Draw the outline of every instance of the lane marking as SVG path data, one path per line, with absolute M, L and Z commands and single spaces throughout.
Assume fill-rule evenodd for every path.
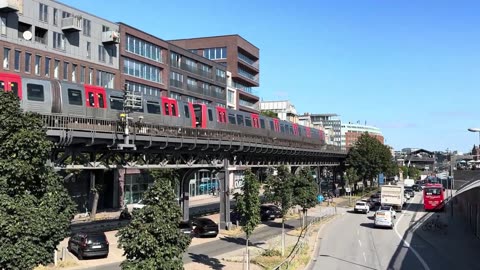
M 357 235 L 359 235 L 359 230 L 357 228 Z
M 409 242 L 403 239 L 403 238 L 400 234 L 397 229 L 398 228 L 397 224 L 399 224 L 400 220 L 401 220 L 405 213 L 405 211 L 402 211 L 402 213 L 396 222 L 394 230 L 398 237 L 414 254 L 420 262 L 421 263 L 425 270 L 431 270 L 425 261 L 416 250 L 412 247 L 411 246 Z M 409 208 L 413 205 L 409 203 L 409 204 L 405 210 L 409 210 Z M 414 197 L 412 200 L 413 203 L 413 200 L 416 196 L 414 196 Z
M 358 240 L 358 242 L 361 248 L 362 244 L 359 238 Z
M 367 262 L 366 255 L 364 251 L 363 254 L 363 255 L 365 263 Z

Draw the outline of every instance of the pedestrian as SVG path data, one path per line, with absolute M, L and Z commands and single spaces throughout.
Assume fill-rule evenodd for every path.
M 335 190 L 335 197 L 338 198 L 339 196 L 339 194 L 340 192 L 338 188 L 336 189 Z

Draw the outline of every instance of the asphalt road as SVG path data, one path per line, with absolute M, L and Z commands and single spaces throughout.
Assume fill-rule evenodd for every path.
M 426 242 L 416 236 L 413 230 L 409 228 L 413 220 L 425 215 L 423 211 L 421 200 L 421 194 L 417 193 L 401 214 L 397 212 L 396 227 L 392 229 L 373 228 L 373 211 L 368 214 L 356 214 L 348 211 L 342 216 L 334 221 L 321 232 L 319 243 L 319 247 L 314 263 L 310 269 L 335 270 L 346 270 L 385 269 L 389 270 L 434 269 L 455 269 L 452 265 L 442 259 L 440 254 Z

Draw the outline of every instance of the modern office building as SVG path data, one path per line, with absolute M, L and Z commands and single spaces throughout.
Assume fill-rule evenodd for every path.
M 343 150 L 348 150 L 356 143 L 358 139 L 362 134 L 367 133 L 378 140 L 384 145 L 384 138 L 379 128 L 360 124 L 349 123 L 345 123 L 341 124 L 341 146 Z
M 57 79 L 77 83 L 83 83 L 112 88 L 120 88 L 119 67 L 119 37 L 117 24 L 55 1 L 47 0 L 27 0 L 17 1 L 8 0 L 0 2 L 0 50 L 2 61 L 1 70 L 4 71 L 17 73 L 23 76 L 38 78 Z
M 297 112 L 294 105 L 289 102 L 291 101 L 261 101 L 260 104 L 260 110 L 263 111 L 270 111 L 276 113 L 279 119 L 289 121 L 295 123 L 299 122 L 298 121 L 298 117 Z
M 125 40 L 120 47 L 120 56 L 121 82 L 126 83 L 132 90 L 141 92 L 150 95 L 167 96 L 186 101 L 203 103 L 226 107 L 226 74 L 225 67 L 217 63 L 151 35 L 124 23 L 119 23 L 121 40 Z
M 308 122 L 307 118 L 309 118 L 309 122 L 315 127 L 324 130 L 325 134 L 326 143 L 336 146 L 341 146 L 341 120 L 339 119 L 339 115 L 335 114 L 315 114 L 305 113 L 304 115 L 300 115 L 298 118 Z
M 238 35 L 227 35 L 223 36 L 206 37 L 186 39 L 170 40 L 171 43 L 191 51 L 196 54 L 212 60 L 226 67 L 227 71 L 231 72 L 232 76 L 232 87 L 236 89 L 237 100 L 236 109 L 243 111 L 255 112 L 259 112 L 259 97 L 254 94 L 253 88 L 259 86 L 259 76 L 260 72 L 259 65 L 259 49 Z M 227 93 L 228 96 L 235 93 Z

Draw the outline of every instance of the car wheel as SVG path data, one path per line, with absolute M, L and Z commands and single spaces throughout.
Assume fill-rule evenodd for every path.
M 79 260 L 83 260 L 84 258 L 82 251 L 78 251 L 78 252 L 77 256 Z

